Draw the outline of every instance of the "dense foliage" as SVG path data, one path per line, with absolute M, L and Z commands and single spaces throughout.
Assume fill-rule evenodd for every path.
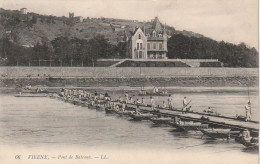
M 102 35 L 98 35 L 88 41 L 84 39 L 73 38 L 63 37 L 59 37 L 55 39 L 50 42 L 38 43 L 33 47 L 27 47 L 19 46 L 15 44 L 7 39 L 0 39 L 0 65 L 20 65 L 24 66 L 28 65 L 33 66 L 74 66 L 93 66 L 96 60 L 100 58 L 125 58 L 125 43 L 118 42 L 118 45 L 114 45 L 110 44 L 106 38 Z
M 188 37 L 181 34 L 176 34 L 171 37 L 168 41 L 168 57 L 172 59 L 174 58 L 195 59 L 217 59 L 225 64 L 223 66 L 232 67 L 258 67 L 258 53 L 255 48 L 249 48 L 243 43 L 236 45 L 229 43 L 223 42 L 225 41 L 218 42 L 208 38 L 202 37 L 203 38 Z
M 46 37 L 46 33 L 40 38 L 40 42 L 35 43 L 37 39 L 34 38 L 38 33 L 32 29 L 37 23 L 42 22 L 37 26 L 54 24 L 58 21 L 62 21 L 61 26 L 72 28 L 74 22 L 69 18 L 41 15 L 35 13 L 21 14 L 20 11 L 5 10 L 0 8 L 0 15 L 1 19 L 0 24 L 0 65 L 45 66 L 94 66 L 97 59 L 102 58 L 127 58 L 127 46 L 125 42 L 118 42 L 117 45 L 112 44 L 102 35 L 93 35 L 87 39 L 72 38 L 68 36 L 66 31 L 53 40 Z M 194 37 L 181 34 L 174 34 L 168 41 L 168 58 L 173 59 L 177 58 L 184 59 L 217 59 L 223 63 L 226 67 L 258 67 L 258 53 L 255 48 L 251 48 L 242 43 L 238 45 L 227 43 L 223 41 L 219 42 L 205 37 Z M 25 29 L 24 33 L 30 31 L 33 33 L 34 47 L 29 47 L 19 46 L 20 37 L 23 37 L 21 29 Z M 102 18 L 101 21 L 108 23 L 114 22 L 116 20 Z M 175 31 L 175 29 L 171 27 L 167 27 L 168 31 Z M 97 31 L 95 26 L 93 26 L 93 31 Z M 208 66 L 207 63 L 203 63 L 203 66 Z M 92 23 L 96 21 L 97 20 L 93 20 Z
M 10 66 L 17 65 L 28 65 L 28 59 L 30 59 L 33 55 L 33 50 L 32 48 L 28 48 L 16 45 L 17 44 L 14 44 L 7 39 L 1 39 L 0 42 L 0 65 L 6 65 Z
M 50 42 L 38 43 L 33 47 L 27 47 L 19 46 L 4 38 L 0 40 L 0 64 L 3 65 L 46 66 L 95 66 L 96 59 L 113 58 L 126 58 L 126 43 L 120 42 L 116 45 L 110 44 L 108 40 L 102 35 L 97 35 L 97 36 L 89 40 L 75 38 L 59 37 Z M 243 43 L 236 45 L 229 43 L 219 42 L 206 38 L 200 38 L 188 37 L 181 34 L 175 34 L 168 41 L 168 58 L 173 59 L 177 58 L 184 59 L 217 59 L 225 64 L 223 66 L 230 67 L 258 67 L 258 53 L 255 48 L 249 48 Z

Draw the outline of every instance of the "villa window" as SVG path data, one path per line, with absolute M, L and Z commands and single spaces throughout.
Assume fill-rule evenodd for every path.
M 162 43 L 159 44 L 159 49 L 162 50 Z
M 142 58 L 142 51 L 139 51 L 139 58 Z
M 156 33 L 157 32 L 153 31 L 153 37 L 156 37 Z
M 139 50 L 139 43 L 137 43 L 137 50 Z
M 141 39 L 141 35 L 139 34 L 138 38 Z
M 156 49 L 156 43 L 153 43 L 153 49 Z
M 142 43 L 140 43 L 140 48 L 142 51 Z

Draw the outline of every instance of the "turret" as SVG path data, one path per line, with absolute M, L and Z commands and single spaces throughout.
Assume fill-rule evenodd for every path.
M 160 21 L 159 21 L 158 17 L 155 17 L 152 28 L 158 33 L 163 31 L 161 25 Z

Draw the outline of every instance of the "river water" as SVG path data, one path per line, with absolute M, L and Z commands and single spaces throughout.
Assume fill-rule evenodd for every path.
M 119 149 L 132 149 L 136 148 L 155 149 L 161 149 L 169 151 L 185 151 L 200 153 L 200 151 L 202 156 L 206 152 L 210 154 L 219 153 L 230 153 L 241 156 L 253 158 L 257 158 L 257 152 L 245 149 L 243 145 L 239 144 L 232 140 L 228 143 L 222 140 L 210 140 L 205 137 L 201 138 L 201 134 L 193 132 L 189 133 L 175 132 L 173 128 L 165 126 L 156 127 L 150 121 L 135 122 L 126 117 L 121 117 L 112 115 L 108 116 L 104 112 L 100 112 L 83 107 L 73 105 L 59 100 L 47 98 L 28 98 L 22 97 L 18 98 L 8 94 L 2 94 L 0 97 L 0 142 L 1 146 L 20 145 L 35 148 L 39 148 L 43 146 L 70 146 L 86 148 L 105 147 L 109 147 Z M 248 94 L 243 92 L 227 92 L 225 93 L 211 92 L 205 93 L 177 93 L 173 95 L 176 108 L 180 108 L 182 104 L 182 99 L 184 95 L 189 99 L 192 99 L 191 105 L 193 111 L 201 111 L 209 106 L 223 115 L 234 116 L 238 114 L 244 115 L 244 107 L 248 100 Z M 258 97 L 257 93 L 251 93 L 250 100 L 252 103 L 252 116 L 253 120 L 258 120 Z M 118 91 L 108 92 L 114 99 L 123 96 L 123 92 Z M 159 104 L 168 98 L 159 97 L 155 97 L 156 103 Z M 135 99 L 137 98 L 136 93 L 132 91 L 128 93 Z M 149 104 L 149 96 L 145 99 Z

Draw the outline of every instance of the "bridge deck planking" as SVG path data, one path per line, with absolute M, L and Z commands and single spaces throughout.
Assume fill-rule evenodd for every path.
M 207 122 L 211 123 L 221 125 L 229 127 L 232 127 L 240 129 L 250 129 L 255 131 L 259 131 L 259 124 L 256 122 L 248 122 L 232 119 L 224 118 L 216 116 L 210 116 L 208 115 L 205 117 L 209 118 L 210 121 Z M 175 116 L 179 116 L 179 117 L 201 122 L 201 116 L 203 116 L 203 114 L 195 113 L 186 113 L 184 114 L 179 111 L 173 111 L 165 109 L 159 109 L 157 108 L 160 112 L 162 114 Z M 139 109 L 144 111 L 151 112 L 152 112 L 151 108 L 146 106 L 139 106 Z M 136 108 L 136 105 L 132 104 L 126 104 L 130 107 Z

